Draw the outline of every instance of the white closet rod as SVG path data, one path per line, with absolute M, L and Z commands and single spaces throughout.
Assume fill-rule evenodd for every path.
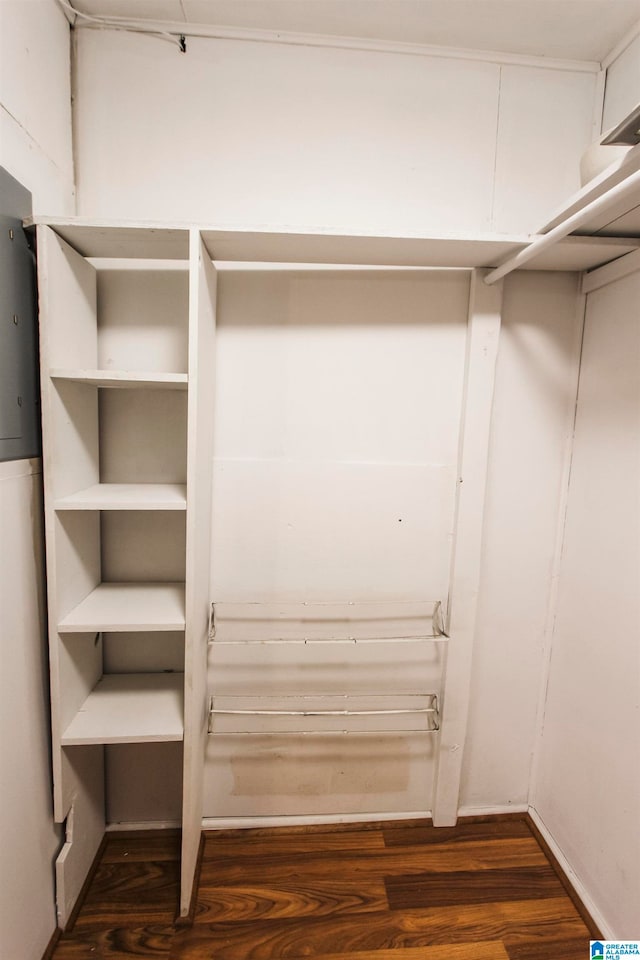
M 491 285 L 533 259 L 545 250 L 567 236 L 576 229 L 582 226 L 592 218 L 606 211 L 622 199 L 640 187 L 640 170 L 632 174 L 628 178 L 612 187 L 608 191 L 589 203 L 580 210 L 552 229 L 549 233 L 539 236 L 526 247 L 485 276 L 484 281 L 487 285 Z

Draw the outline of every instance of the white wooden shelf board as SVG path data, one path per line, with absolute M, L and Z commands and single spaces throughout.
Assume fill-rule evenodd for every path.
M 398 237 L 350 236 L 321 233 L 284 233 L 228 231 L 204 229 L 201 235 L 211 259 L 223 261 L 313 263 L 449 268 L 496 267 L 526 246 L 534 237 L 525 236 L 491 235 L 464 237 Z M 619 241 L 613 238 L 569 237 L 527 265 L 526 269 L 545 270 L 585 270 L 612 260 L 637 248 L 637 241 Z
M 518 235 L 485 233 L 437 236 L 375 236 L 352 233 L 336 233 L 320 230 L 292 230 L 285 226 L 238 229 L 218 226 L 192 224 L 199 231 L 211 259 L 221 261 L 281 263 L 310 263 L 449 268 L 496 267 L 530 243 L 536 235 Z M 160 224 L 35 218 L 27 223 L 46 223 L 84 256 L 98 258 L 187 259 L 189 230 L 185 224 Z M 587 236 L 570 236 L 559 242 L 551 249 L 528 264 L 524 269 L 545 270 L 590 270 L 638 248 L 638 243 L 635 239 L 602 238 Z
M 133 371 L 114 371 L 94 369 L 51 369 L 49 373 L 52 379 L 67 380 L 107 388 L 134 388 L 186 390 L 188 383 L 188 375 L 184 373 L 156 373 Z
M 59 623 L 58 630 L 62 633 L 72 633 L 98 631 L 177 631 L 185 629 L 185 592 L 183 583 L 101 583 Z
M 186 510 L 186 484 L 157 484 L 153 483 L 135 484 L 114 484 L 97 484 L 55 501 L 54 509 L 61 510 Z
M 184 675 L 180 673 L 153 673 L 149 674 L 115 674 L 103 676 L 69 725 L 62 738 L 62 745 L 104 744 L 179 741 L 183 739 L 183 719 Z
M 36 217 L 25 221 L 26 226 L 41 224 L 49 226 L 82 256 L 90 258 L 126 259 L 189 260 L 189 227 L 176 224 L 171 225 L 148 222 L 91 221 L 80 218 L 75 219 Z

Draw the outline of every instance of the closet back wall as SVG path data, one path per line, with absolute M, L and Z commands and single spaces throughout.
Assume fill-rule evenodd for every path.
M 579 159 L 593 138 L 595 74 L 582 69 L 560 70 L 458 59 L 258 42 L 188 38 L 186 55 L 160 38 L 103 30 L 77 29 L 74 119 L 79 216 L 340 228 L 374 232 L 486 231 L 523 232 L 536 229 L 579 185 Z

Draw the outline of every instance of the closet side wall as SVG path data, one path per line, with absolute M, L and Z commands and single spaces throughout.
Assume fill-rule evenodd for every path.
M 640 804 L 639 712 L 640 708 L 640 380 L 640 341 L 638 319 L 640 272 L 593 292 L 588 298 L 573 456 L 555 628 L 537 782 L 532 804 L 598 913 L 606 935 L 622 939 L 638 937 L 638 904 L 640 900 L 640 836 L 637 829 Z
M 15 871 L 3 870 L 0 891 L 0 948 L 3 956 L 39 960 L 56 925 L 53 864 L 60 840 L 52 818 L 47 665 L 44 617 L 44 589 L 42 543 L 41 466 L 39 459 L 0 464 L 0 529 L 1 559 L 0 633 L 2 645 L 2 668 L 0 672 L 1 746 L 3 777 L 1 818 L 3 862 L 20 865 Z M 71 133 L 69 30 L 66 18 L 54 0 L 2 0 L 0 14 L 0 164 L 32 193 L 34 213 L 72 214 L 74 209 Z
M 468 60 L 283 44 L 188 38 L 186 54 L 161 38 L 113 31 L 77 29 L 76 41 L 75 137 L 78 168 L 79 212 L 82 216 L 226 223 L 240 226 L 266 224 L 390 233 L 476 231 L 523 232 L 534 229 L 579 186 L 579 160 L 590 141 L 596 75 Z

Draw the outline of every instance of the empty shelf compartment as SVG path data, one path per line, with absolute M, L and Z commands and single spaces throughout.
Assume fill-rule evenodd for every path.
M 149 674 L 118 674 L 106 675 L 101 678 L 63 734 L 61 742 L 63 746 L 94 744 L 132 743 L 183 740 L 183 721 L 184 675 L 180 673 L 153 673 Z
M 66 380 L 106 388 L 125 388 L 132 389 L 136 388 L 186 390 L 188 385 L 188 375 L 184 373 L 174 373 L 94 369 L 63 369 L 58 368 L 49 370 L 52 379 Z
M 186 484 L 150 483 L 99 483 L 62 498 L 57 499 L 54 504 L 55 510 L 186 510 Z
M 184 583 L 153 583 L 128 582 L 124 583 L 101 583 L 57 625 L 61 633 L 101 631 L 176 631 L 185 629 L 185 592 Z

